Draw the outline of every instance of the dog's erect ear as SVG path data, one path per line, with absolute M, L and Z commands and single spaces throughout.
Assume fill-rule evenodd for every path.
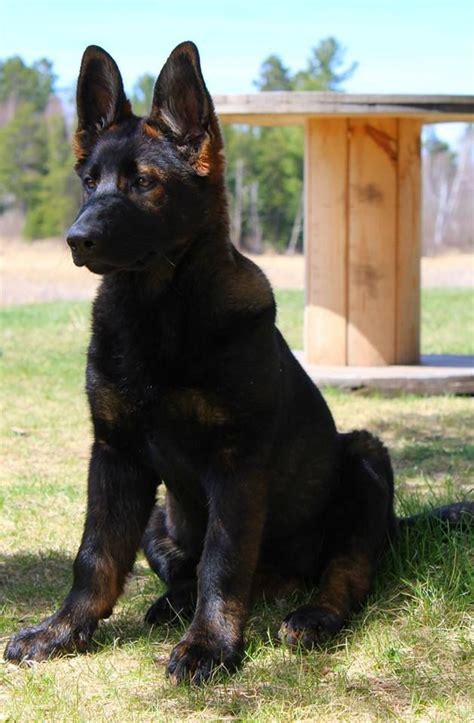
M 213 131 L 217 124 L 210 95 L 205 85 L 201 70 L 198 50 L 194 44 L 188 41 L 180 44 L 173 51 L 166 62 L 156 82 L 152 107 L 149 120 L 159 126 L 160 130 L 173 139 L 177 146 L 198 174 L 203 176 L 209 174 L 209 145 Z
M 117 65 L 111 56 L 100 47 L 91 45 L 85 51 L 82 59 L 77 88 L 77 104 L 78 124 L 74 142 L 74 148 L 78 162 L 85 158 L 100 132 L 119 122 L 131 114 L 131 106 L 124 93 L 122 77 Z

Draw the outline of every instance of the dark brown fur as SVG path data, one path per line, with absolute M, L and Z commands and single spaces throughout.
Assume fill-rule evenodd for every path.
M 271 288 L 263 273 L 232 246 L 229 239 L 221 137 L 211 98 L 203 82 L 197 49 L 186 42 L 174 50 L 157 80 L 151 114 L 144 120 L 132 115 L 116 64 L 106 52 L 92 45 L 84 54 L 78 86 L 77 170 L 84 184 L 84 204 L 67 237 L 75 262 L 105 276 L 94 304 L 87 372 L 87 389 L 95 438 L 90 461 L 87 516 L 71 591 L 59 611 L 39 625 L 22 630 L 11 638 L 4 654 L 9 661 L 36 660 L 85 647 L 100 619 L 111 614 L 141 543 L 151 566 L 169 587 L 147 612 L 147 621 L 157 624 L 181 611 L 195 613 L 189 628 L 171 655 L 167 671 L 172 680 L 202 682 L 219 663 L 231 671 L 241 660 L 252 591 L 263 586 L 267 591 L 320 583 L 313 603 L 288 614 L 279 632 L 285 643 L 311 645 L 337 632 L 365 599 L 381 552 L 394 528 L 392 469 L 384 445 L 366 431 L 339 435 L 324 399 L 292 355 L 275 326 L 275 304 Z M 167 499 L 163 507 L 155 505 L 156 487 L 164 481 Z

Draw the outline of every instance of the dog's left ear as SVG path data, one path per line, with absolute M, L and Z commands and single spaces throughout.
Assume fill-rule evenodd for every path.
M 78 125 L 74 140 L 74 150 L 79 163 L 88 155 L 91 147 L 101 132 L 131 115 L 131 106 L 125 95 L 122 78 L 117 65 L 112 57 L 104 50 L 98 46 L 92 45 L 86 48 L 82 59 L 77 88 L 77 103 Z
M 201 71 L 198 49 L 191 41 L 179 44 L 173 51 L 166 62 L 156 82 L 152 107 L 149 120 L 159 126 L 160 130 L 173 139 L 178 149 L 194 169 L 198 175 L 205 176 L 210 174 L 210 143 L 213 132 L 218 132 L 211 96 L 207 90 Z

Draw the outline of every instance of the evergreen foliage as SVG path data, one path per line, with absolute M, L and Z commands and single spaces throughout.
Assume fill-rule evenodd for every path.
M 18 208 L 23 212 L 25 220 L 23 235 L 27 238 L 40 238 L 62 234 L 73 219 L 79 200 L 79 188 L 73 172 L 74 162 L 64 116 L 58 100 L 54 95 L 55 78 L 50 60 L 43 59 L 28 66 L 17 56 L 0 62 L 0 213 L 12 207 Z
M 39 238 L 63 234 L 72 219 L 79 204 L 79 186 L 73 171 L 74 162 L 66 121 L 58 99 L 55 95 L 55 78 L 51 61 L 43 58 L 27 66 L 19 56 L 0 61 L 0 214 L 12 206 L 20 209 L 25 216 L 24 237 Z M 287 248 L 291 237 L 293 247 L 301 243 L 301 228 L 303 169 L 303 131 L 297 127 L 252 128 L 245 126 L 224 126 L 227 158 L 227 178 L 231 199 L 232 234 L 236 244 L 259 253 L 265 244 L 281 250 Z M 313 48 L 305 68 L 293 74 L 278 55 L 272 54 L 262 62 L 258 78 L 254 84 L 259 91 L 320 90 L 336 90 L 354 72 L 355 65 L 342 70 L 344 51 L 334 38 L 327 38 Z M 135 114 L 145 115 L 151 106 L 155 77 L 145 73 L 136 81 L 131 98 Z
M 259 128 L 243 126 L 224 126 L 227 162 L 227 181 L 231 197 L 233 239 L 236 244 L 252 251 L 259 252 L 263 250 L 263 244 L 267 244 L 281 251 L 288 248 L 291 242 L 301 250 L 302 241 L 303 145 L 303 129 L 299 127 L 281 127 Z M 342 83 L 350 77 L 356 68 L 356 63 L 343 70 L 344 50 L 335 38 L 326 38 L 312 49 L 305 68 L 292 74 L 278 55 L 272 54 L 263 61 L 258 78 L 254 84 L 259 91 L 287 91 L 340 90 Z M 249 192 L 257 188 L 257 194 Z

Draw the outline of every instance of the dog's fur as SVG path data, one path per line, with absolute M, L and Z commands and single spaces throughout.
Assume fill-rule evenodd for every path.
M 169 587 L 147 612 L 147 620 L 154 624 L 196 607 L 191 625 L 171 655 L 167 672 L 173 680 L 203 681 L 217 663 L 233 669 L 243 653 L 243 635 L 253 589 L 285 591 L 306 581 L 319 586 L 312 603 L 290 613 L 282 623 L 279 637 L 288 644 L 309 646 L 337 632 L 366 598 L 377 561 L 394 527 L 392 471 L 387 451 L 378 439 L 365 431 L 339 435 L 322 396 L 292 355 L 275 324 L 275 303 L 270 285 L 261 271 L 234 248 L 229 239 L 222 141 L 212 102 L 203 80 L 197 48 L 185 42 L 173 51 L 157 80 L 151 112 L 144 120 L 133 115 L 114 59 L 94 45 L 84 53 L 77 91 L 78 127 L 75 139 L 78 172 L 84 187 L 84 203 L 67 237 L 75 262 L 105 276 L 93 306 L 93 326 L 87 366 L 87 388 L 94 430 L 89 477 L 87 517 L 82 542 L 75 562 L 73 587 L 59 611 L 37 626 L 20 631 L 8 642 L 7 660 L 41 660 L 58 653 L 84 649 L 101 619 L 110 615 L 142 543 L 151 566 Z M 155 505 L 156 488 L 163 481 L 167 489 L 165 506 Z

